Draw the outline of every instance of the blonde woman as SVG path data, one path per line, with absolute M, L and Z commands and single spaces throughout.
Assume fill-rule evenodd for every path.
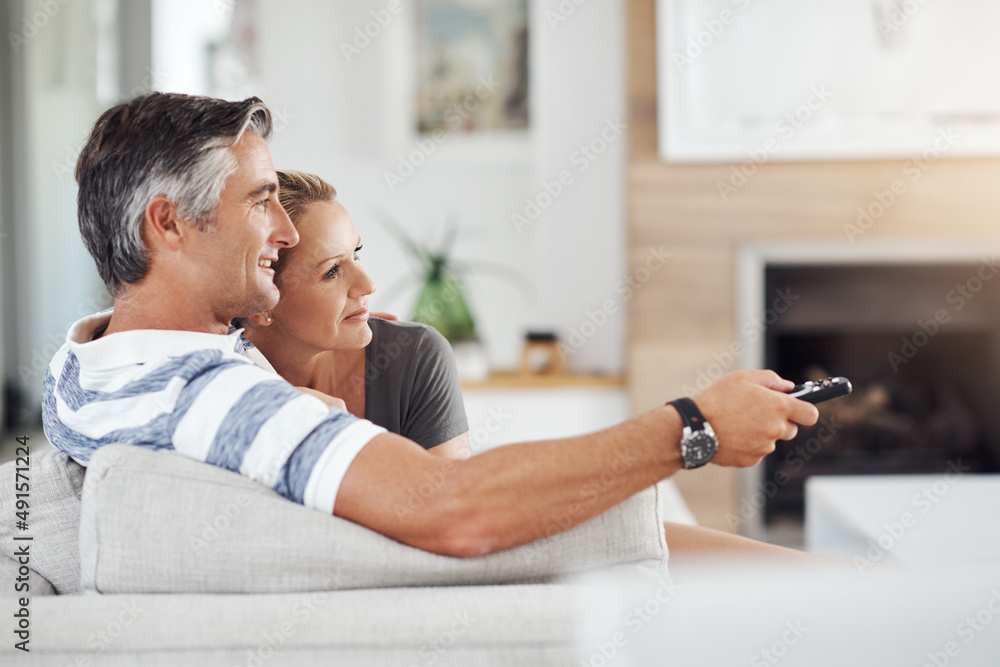
M 296 386 L 305 387 L 343 400 L 348 411 L 415 441 L 431 453 L 451 458 L 471 456 L 469 430 L 456 369 L 449 343 L 433 328 L 420 324 L 391 321 L 371 316 L 367 300 L 376 287 L 360 263 L 361 240 L 348 212 L 336 198 L 336 190 L 316 175 L 279 170 L 279 200 L 297 229 L 300 239 L 296 246 L 281 250 L 272 266 L 281 301 L 272 309 L 236 324 L 245 327 L 244 337 L 261 353 L 277 373 Z

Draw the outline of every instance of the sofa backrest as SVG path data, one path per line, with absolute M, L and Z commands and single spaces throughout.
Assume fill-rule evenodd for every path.
M 538 583 L 558 575 L 623 564 L 637 564 L 648 570 L 665 571 L 667 553 L 656 487 L 652 487 L 587 522 L 535 542 L 482 557 L 462 559 L 443 556 L 409 547 L 354 523 L 292 503 L 262 485 L 234 473 L 166 451 L 152 451 L 136 447 L 106 445 L 91 458 L 84 487 L 80 537 L 83 587 L 105 593 L 263 593 L 406 586 Z M 558 518 L 553 518 L 553 533 L 558 529 Z

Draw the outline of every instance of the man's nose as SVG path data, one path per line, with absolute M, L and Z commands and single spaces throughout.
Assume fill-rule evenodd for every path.
M 275 217 L 275 227 L 272 233 L 272 240 L 275 244 L 287 247 L 291 247 L 295 245 L 299 242 L 299 234 L 287 213 L 279 204 L 278 211 Z

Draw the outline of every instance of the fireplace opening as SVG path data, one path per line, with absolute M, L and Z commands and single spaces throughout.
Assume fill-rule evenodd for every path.
M 795 440 L 778 443 L 777 451 L 765 459 L 764 480 L 767 501 L 763 511 L 766 526 L 785 519 L 801 522 L 804 514 L 804 482 L 811 475 L 943 473 L 958 465 L 966 472 L 1000 472 L 1000 330 L 1000 289 L 982 276 L 993 276 L 979 263 L 942 266 L 768 266 L 765 283 L 769 295 L 781 290 L 792 297 L 788 310 L 773 317 L 764 339 L 766 365 L 794 382 L 842 375 L 853 381 L 854 393 L 820 405 L 821 423 L 801 430 Z

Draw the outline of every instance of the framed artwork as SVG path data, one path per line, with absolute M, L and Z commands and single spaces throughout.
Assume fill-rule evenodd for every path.
M 527 0 L 419 0 L 417 6 L 417 41 L 416 130 L 421 133 L 441 131 L 486 131 L 527 129 L 529 120 L 529 60 Z
M 981 0 L 838 0 L 657 0 L 657 52 L 659 99 L 659 153 L 666 162 L 716 162 L 909 158 L 936 159 L 941 156 L 1000 155 L 1000 58 L 994 28 L 1000 21 L 1000 4 Z

